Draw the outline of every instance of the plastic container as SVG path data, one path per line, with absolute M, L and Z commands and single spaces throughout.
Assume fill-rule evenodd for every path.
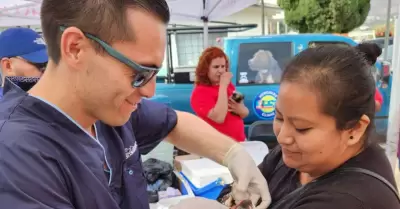
M 181 171 L 184 176 L 188 179 L 195 188 L 202 188 L 214 182 L 220 178 L 227 184 L 233 183 L 232 177 L 227 167 L 221 165 L 209 159 L 205 158 L 199 159 L 180 161 L 181 167 Z M 248 141 L 242 143 L 243 146 L 253 159 L 257 166 L 260 164 L 268 153 L 269 149 L 265 143 L 257 141 Z
M 200 158 L 202 159 L 186 160 L 181 162 L 182 171 L 181 172 L 182 176 L 187 180 L 195 196 L 198 196 L 214 200 L 217 199 L 221 192 L 227 184 L 229 184 L 233 182 L 232 176 L 227 168 L 214 162 L 210 160 L 205 158 Z M 261 163 L 269 151 L 268 147 L 265 143 L 257 141 L 247 141 L 242 143 L 243 146 L 253 159 L 257 165 Z
M 232 183 L 233 181 L 232 177 L 227 167 L 221 165 L 209 159 L 205 158 L 200 158 L 202 159 L 198 159 L 183 161 L 182 160 L 181 165 L 182 171 L 181 172 L 190 182 L 193 185 L 197 188 L 202 188 L 214 182 L 219 178 L 223 180 L 227 184 Z
M 188 182 L 195 196 L 197 196 L 213 200 L 216 200 L 219 196 L 227 184 L 220 178 L 219 178 L 215 181 L 201 188 L 198 188 L 191 183 L 185 176 L 183 173 L 182 175 Z

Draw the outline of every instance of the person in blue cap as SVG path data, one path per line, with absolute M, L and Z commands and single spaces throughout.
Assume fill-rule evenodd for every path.
M 49 58 L 49 62 L 41 78 L 37 82 L 16 80 L 12 77 L 5 78 L 4 97 L 0 104 L 0 198 L 1 208 L 46 209 L 56 208 L 69 209 L 149 209 L 147 186 L 142 167 L 141 155 L 149 152 L 164 139 L 185 151 L 209 158 L 227 167 L 234 178 L 232 197 L 237 201 L 251 200 L 255 203 L 261 198 L 260 209 L 265 209 L 271 201 L 267 183 L 253 159 L 239 143 L 220 133 L 195 115 L 171 109 L 165 104 L 155 102 L 150 99 L 155 94 L 156 76 L 163 62 L 166 44 L 166 33 L 170 15 L 166 0 L 111 1 L 107 0 L 43 0 L 40 13 L 43 36 L 46 41 Z
M 16 28 L 10 28 L 4 31 L 0 35 L 0 57 L 2 81 L 3 85 L 5 77 L 10 76 L 33 77 L 40 77 L 45 69 L 48 59 L 46 44 L 40 34 L 29 28 L 23 28 L 20 27 Z M 0 100 L 3 95 L 3 90 L 1 86 L 0 91 Z

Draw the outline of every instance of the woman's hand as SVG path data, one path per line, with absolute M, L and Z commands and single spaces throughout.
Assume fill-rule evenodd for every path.
M 375 101 L 375 112 L 379 112 L 381 109 L 381 103 L 377 101 Z
M 228 111 L 231 112 L 232 112 L 238 115 L 242 118 L 246 118 L 249 113 L 249 112 L 248 108 L 244 105 L 243 101 L 242 101 L 238 103 L 231 98 L 229 98 L 228 105 Z

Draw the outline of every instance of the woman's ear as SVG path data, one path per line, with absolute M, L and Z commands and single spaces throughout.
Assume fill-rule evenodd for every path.
M 347 134 L 346 134 L 348 138 L 347 142 L 348 146 L 351 146 L 359 143 L 364 135 L 367 129 L 370 124 L 370 119 L 367 115 L 363 115 L 353 128 L 349 129 Z

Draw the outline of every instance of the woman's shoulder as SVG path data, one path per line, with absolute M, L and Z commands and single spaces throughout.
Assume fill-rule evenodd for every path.
M 394 193 L 386 186 L 372 177 L 354 174 L 344 174 L 339 176 L 328 183 L 308 190 L 304 193 L 300 197 L 293 208 L 297 209 L 316 208 L 333 209 L 340 208 L 363 209 L 380 209 L 387 208 L 400 209 L 400 203 L 395 193 Z
M 372 209 L 393 208 L 400 209 L 400 203 L 396 195 L 386 184 L 374 177 L 363 173 L 355 172 L 342 172 L 338 170 L 334 174 L 324 179 L 320 183 L 304 187 L 300 194 L 287 200 L 280 209 L 292 208 L 290 209 L 298 209 L 321 208 L 328 209 L 346 208 L 357 209 Z M 277 202 L 299 187 L 298 174 L 296 170 L 286 167 L 283 162 L 281 150 L 278 146 L 269 153 L 260 166 L 260 168 L 268 182 L 273 201 Z M 345 163 L 341 168 L 361 168 L 378 174 L 387 180 L 390 184 L 395 185 L 390 173 L 390 168 L 387 164 L 387 159 L 378 146 L 371 146 L 364 151 L 359 155 Z
M 214 87 L 209 85 L 197 84 L 195 86 L 194 84 L 193 93 L 196 94 L 208 94 L 212 92 L 219 90 Z
M 391 208 L 400 208 L 400 202 L 395 191 L 394 191 L 389 187 L 394 187 L 397 191 L 391 168 L 383 151 L 378 145 L 372 145 L 366 149 L 360 154 L 349 161 L 339 168 L 329 177 L 305 192 L 300 200 L 301 204 L 322 204 L 331 204 L 337 208 L 341 208 L 344 199 L 347 201 L 347 205 L 343 205 L 345 209 L 352 205 L 352 208 L 368 208 L 372 209 Z

